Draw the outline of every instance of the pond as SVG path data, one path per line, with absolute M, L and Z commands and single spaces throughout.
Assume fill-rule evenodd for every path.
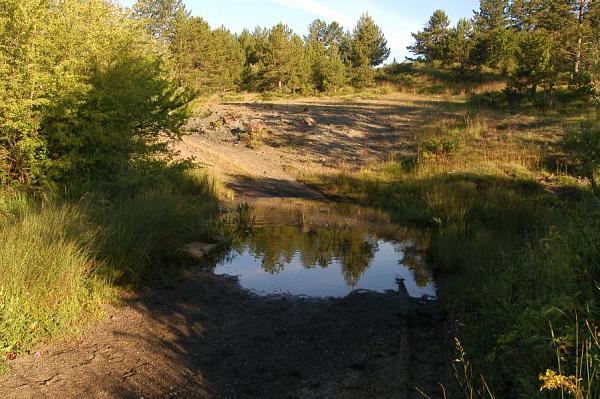
M 217 263 L 214 272 L 220 275 L 238 276 L 241 286 L 259 295 L 283 294 L 300 295 L 311 297 L 343 297 L 355 290 L 369 290 L 378 292 L 406 290 L 411 297 L 436 298 L 436 287 L 424 256 L 429 237 L 425 232 L 408 229 L 392 224 L 385 213 L 362 207 L 318 201 L 271 199 L 252 203 L 252 214 L 255 219 L 253 231 L 236 241 L 230 251 Z

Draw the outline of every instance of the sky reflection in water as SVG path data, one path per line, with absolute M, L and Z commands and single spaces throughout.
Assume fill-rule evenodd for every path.
M 306 201 L 274 200 L 256 204 L 254 211 L 257 221 L 257 227 L 252 234 L 240 240 L 215 268 L 215 273 L 239 276 L 241 285 L 259 294 L 285 293 L 315 297 L 342 297 L 356 289 L 366 289 L 381 292 L 388 290 L 398 290 L 398 279 L 402 279 L 410 296 L 417 297 L 427 296 L 434 297 L 436 293 L 430 270 L 425 263 L 422 255 L 428 240 L 423 232 L 406 230 L 391 224 L 385 214 L 369 209 L 345 205 Z

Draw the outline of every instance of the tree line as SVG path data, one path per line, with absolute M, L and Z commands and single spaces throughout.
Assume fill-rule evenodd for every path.
M 306 37 L 301 37 L 284 24 L 233 34 L 224 27 L 213 29 L 202 18 L 190 16 L 181 0 L 139 0 L 129 9 L 111 0 L 0 0 L 0 185 L 31 187 L 49 186 L 59 187 L 103 179 L 115 179 L 137 164 L 168 155 L 167 142 L 178 137 L 189 114 L 189 104 L 198 93 L 234 90 L 278 91 L 288 93 L 334 91 L 350 83 L 360 88 L 374 80 L 374 68 L 388 57 L 390 51 L 382 31 L 368 14 L 364 14 L 350 33 L 335 22 L 313 21 Z
M 600 2 L 596 0 L 481 0 L 479 8 L 470 19 L 460 19 L 452 28 L 448 15 L 442 10 L 435 11 L 421 31 L 412 34 L 416 42 L 408 48 L 419 60 L 439 66 L 455 68 L 461 71 L 488 69 L 500 72 L 507 78 L 507 92 L 517 93 L 536 92 L 539 88 L 549 92 L 560 86 L 569 86 L 572 90 L 590 94 L 594 87 L 594 82 L 600 75 Z
M 187 83 L 201 92 L 215 92 L 232 90 L 268 91 L 273 90 L 290 93 L 331 92 L 349 84 L 359 88 L 372 84 L 375 74 L 374 67 L 383 63 L 390 53 L 384 34 L 368 14 L 363 14 L 352 31 L 345 30 L 338 22 L 328 23 L 319 19 L 310 24 L 307 35 L 303 37 L 294 32 L 282 22 L 270 28 L 258 27 L 251 31 L 246 29 L 239 34 L 234 34 L 224 27 L 212 28 L 203 18 L 190 16 L 181 0 L 138 0 L 133 7 L 135 15 L 145 21 L 150 31 L 165 44 Z

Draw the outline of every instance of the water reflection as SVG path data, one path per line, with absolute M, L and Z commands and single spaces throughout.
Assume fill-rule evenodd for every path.
M 272 200 L 255 204 L 256 227 L 252 233 L 235 243 L 231 251 L 214 269 L 217 274 L 239 275 L 242 286 L 263 293 L 282 292 L 322 297 L 328 296 L 341 297 L 358 288 L 380 291 L 398 288 L 397 279 L 403 279 L 409 294 L 419 297 L 424 295 L 435 296 L 435 287 L 431 280 L 431 273 L 422 256 L 428 242 L 427 235 L 422 232 L 403 229 L 390 223 L 386 215 L 374 210 L 345 205 L 293 200 Z

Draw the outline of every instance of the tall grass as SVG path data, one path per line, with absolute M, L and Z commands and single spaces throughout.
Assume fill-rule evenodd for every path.
M 441 280 L 441 296 L 460 322 L 459 335 L 476 373 L 485 375 L 486 385 L 469 392 L 481 391 L 484 398 L 493 392 L 496 397 L 543 397 L 548 391 L 540 392 L 539 374 L 552 366 L 554 358 L 548 326 L 551 321 L 558 335 L 573 335 L 573 323 L 567 315 L 597 308 L 600 298 L 597 287 L 600 277 L 600 203 L 584 185 L 560 187 L 560 179 L 550 188 L 538 182 L 546 173 L 541 159 L 547 155 L 548 144 L 556 137 L 532 132 L 538 126 L 548 124 L 546 130 L 558 129 L 540 116 L 531 130 L 525 127 L 505 127 L 507 116 L 490 111 L 465 118 L 465 114 L 434 122 L 419 132 L 414 159 L 389 162 L 379 167 L 357 173 L 314 177 L 308 181 L 331 195 L 387 209 L 397 222 L 430 229 L 433 233 L 429 254 Z M 424 151 L 420 144 L 425 139 L 445 140 L 453 137 L 459 142 L 449 150 Z M 597 324 L 600 317 L 597 311 L 588 312 L 590 322 Z
M 93 255 L 93 245 L 100 235 L 100 229 L 92 224 L 78 206 L 51 202 L 38 205 L 21 197 L 10 198 L 4 197 L 2 203 L 4 218 L 0 226 L 0 352 L 19 352 L 29 348 L 42 338 L 57 335 L 72 325 L 82 312 L 91 311 L 97 306 L 101 291 L 100 280 L 94 276 L 99 264 Z
M 184 244 L 193 240 L 212 240 L 217 225 L 218 197 L 221 193 L 220 184 L 204 172 L 183 169 L 176 172 L 165 168 L 161 173 L 142 176 L 131 175 L 130 183 L 108 190 L 89 193 L 78 199 L 72 193 L 67 197 L 33 198 L 23 194 L 0 194 L 0 313 L 0 356 L 28 351 L 41 340 L 63 334 L 98 311 L 100 303 L 116 285 L 134 286 L 142 282 L 171 275 L 177 270 L 181 260 L 177 250 Z

